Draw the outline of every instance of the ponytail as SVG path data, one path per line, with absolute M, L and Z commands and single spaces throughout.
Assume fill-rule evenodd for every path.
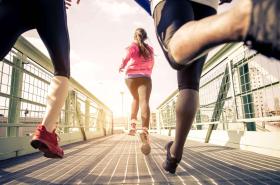
M 146 59 L 151 58 L 152 52 L 149 46 L 144 42 L 147 38 L 147 34 L 145 30 L 142 28 L 137 28 L 135 32 L 135 36 L 134 37 L 137 42 L 139 49 L 139 55 L 144 57 Z

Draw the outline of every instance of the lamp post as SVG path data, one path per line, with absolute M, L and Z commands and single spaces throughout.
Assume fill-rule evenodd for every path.
M 122 91 L 120 92 L 121 96 L 121 103 L 122 109 L 121 107 L 122 111 L 121 115 L 123 123 L 121 124 L 125 125 L 125 123 L 124 118 L 125 120 L 124 115 L 124 92 Z
M 121 96 L 121 103 L 122 105 L 121 104 L 122 108 L 122 118 L 124 115 L 124 92 L 122 91 L 120 92 Z

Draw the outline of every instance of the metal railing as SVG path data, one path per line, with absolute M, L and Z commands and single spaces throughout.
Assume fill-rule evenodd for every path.
M 280 131 L 280 62 L 273 59 L 269 59 L 261 55 L 257 54 L 239 43 L 237 44 L 229 44 L 225 45 L 208 60 L 205 64 L 201 78 L 200 87 L 200 107 L 197 113 L 192 129 L 200 130 L 207 129 L 232 130 L 263 131 Z M 160 130 L 165 128 L 174 129 L 176 121 L 175 112 L 175 105 L 179 90 L 175 90 L 157 109 L 158 126 Z
M 41 122 L 46 108 L 46 100 L 48 89 L 52 76 L 52 65 L 50 60 L 25 39 L 21 37 L 13 48 L 0 64 L 0 137 L 12 137 L 25 136 L 31 134 L 34 130 L 37 124 Z M 69 94 L 60 116 L 59 123 L 59 130 L 64 133 L 69 133 L 78 128 L 82 128 L 86 131 L 101 130 L 105 129 L 107 134 L 112 134 L 113 128 L 113 115 L 111 110 L 86 89 L 75 80 L 71 78 L 70 83 Z

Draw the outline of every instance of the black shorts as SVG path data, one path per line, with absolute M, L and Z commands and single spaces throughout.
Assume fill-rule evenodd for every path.
M 174 33 L 183 25 L 188 22 L 193 20 L 197 20 L 216 14 L 216 10 L 214 8 L 200 4 L 192 2 L 188 0 L 164 0 L 157 5 L 153 13 L 153 17 L 155 22 L 156 27 L 156 31 L 159 42 L 168 61 L 173 68 L 177 69 L 177 74 L 178 86 L 179 90 L 186 89 L 190 89 L 199 90 L 199 84 L 200 78 L 205 60 L 206 60 L 206 56 L 202 57 L 193 63 L 187 66 L 184 66 L 171 61 L 168 58 L 168 45 Z
M 55 72 L 54 74 L 60 76 L 70 77 L 70 59 L 69 61 L 70 45 L 67 24 L 66 12 L 65 7 L 64 0 L 0 0 L 0 23 L 1 27 L 0 32 L 0 59 L 3 59 L 11 49 L 20 35 L 25 32 L 32 29 L 37 29 L 37 30 L 49 53 L 53 63 Z

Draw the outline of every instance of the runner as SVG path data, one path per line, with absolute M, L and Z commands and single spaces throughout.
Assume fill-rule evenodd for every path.
M 70 63 L 69 58 L 70 46 L 69 39 L 66 16 L 65 4 L 64 0 L 0 0 L 0 24 L 3 26 L 0 32 L 0 58 L 1 60 L 6 56 L 13 46 L 20 35 L 25 32 L 32 29 L 36 29 L 48 50 L 50 56 L 54 66 L 54 76 L 51 82 L 47 100 L 46 112 L 42 122 L 37 128 L 31 142 L 32 147 L 37 148 L 43 152 L 45 157 L 52 158 L 62 158 L 64 154 L 63 149 L 59 147 L 55 131 L 62 106 L 63 106 L 68 93 L 68 83 L 70 75 Z
M 133 136 L 136 134 L 136 128 L 137 116 L 139 105 L 141 109 L 142 131 L 140 136 L 142 143 L 141 150 L 145 155 L 149 154 L 151 150 L 148 131 L 150 119 L 150 112 L 149 101 L 152 88 L 152 82 L 151 77 L 152 71 L 154 64 L 154 57 L 153 48 L 144 42 L 146 41 L 147 35 L 146 31 L 142 28 L 137 28 L 134 35 L 134 40 L 131 45 L 127 49 L 127 53 L 123 60 L 121 65 L 119 69 L 120 72 L 125 71 L 125 81 L 128 88 L 133 98 L 131 109 L 131 129 L 128 133 Z
M 236 42 L 243 41 L 252 48 L 267 56 L 280 59 L 280 29 L 279 25 L 280 9 L 280 1 L 274 0 L 239 0 L 232 9 L 219 15 L 215 15 L 219 2 L 218 0 L 150 0 L 134 0 L 141 6 L 154 18 L 158 40 L 167 59 L 171 66 L 177 71 L 179 94 L 176 105 L 176 129 L 175 140 L 168 143 L 165 147 L 167 151 L 167 156 L 163 166 L 165 170 L 171 173 L 175 173 L 177 166 L 181 159 L 186 138 L 189 132 L 199 105 L 199 83 L 203 65 L 207 55 L 208 50 L 220 44 L 231 42 Z M 232 1 L 230 0 L 221 0 L 220 4 Z M 149 9 L 146 3 L 151 3 Z

